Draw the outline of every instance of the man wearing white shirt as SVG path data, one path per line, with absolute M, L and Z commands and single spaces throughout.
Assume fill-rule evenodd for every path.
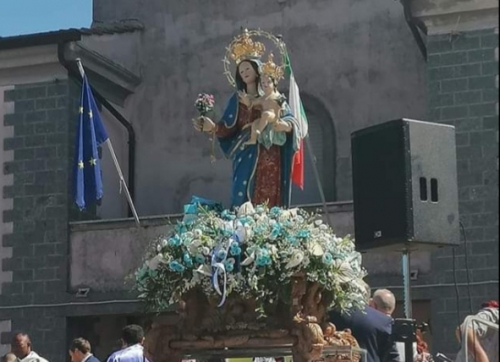
M 71 358 L 71 362 L 100 362 L 91 352 L 91 347 L 90 343 L 86 340 L 82 338 L 79 338 L 72 341 L 69 352 Z
M 149 362 L 144 355 L 143 346 L 145 338 L 143 328 L 137 325 L 130 325 L 125 327 L 122 331 L 122 340 L 124 348 L 114 353 L 108 358 L 107 362 Z
M 25 333 L 18 333 L 14 335 L 11 344 L 11 352 L 17 357 L 19 362 L 48 362 L 47 360 L 39 356 L 36 352 L 32 351 L 32 344 L 29 336 Z

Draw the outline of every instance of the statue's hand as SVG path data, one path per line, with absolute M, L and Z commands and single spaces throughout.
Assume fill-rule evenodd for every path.
M 287 132 L 287 133 L 292 131 L 292 127 L 289 123 L 282 120 L 278 120 L 274 123 L 273 127 L 274 131 L 279 132 Z
M 216 126 L 214 122 L 209 118 L 204 116 L 201 116 L 193 120 L 193 123 L 194 127 L 197 131 L 209 133 L 214 131 Z
M 250 97 L 246 92 L 242 91 L 238 91 L 238 93 L 239 101 L 246 106 L 249 107 L 252 105 L 252 102 Z

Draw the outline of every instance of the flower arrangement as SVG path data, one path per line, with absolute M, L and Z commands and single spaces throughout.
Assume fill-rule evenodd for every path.
M 198 97 L 195 102 L 195 106 L 200 113 L 201 116 L 205 116 L 209 114 L 209 113 L 213 111 L 215 103 L 214 95 L 206 94 L 203 93 L 198 95 Z
M 261 305 L 275 302 L 279 299 L 289 304 L 285 290 L 290 287 L 293 276 L 300 272 L 305 274 L 308 281 L 319 283 L 329 303 L 328 307 L 344 311 L 364 307 L 365 286 L 363 278 L 367 275 L 361 265 L 361 255 L 355 251 L 353 239 L 348 236 L 343 238 L 337 237 L 329 226 L 323 223 L 319 215 L 298 209 L 269 208 L 265 205 L 253 207 L 249 202 L 234 211 L 225 210 L 217 203 L 195 201 L 186 206 L 184 219 L 175 226 L 175 233 L 156 240 L 146 261 L 136 274 L 136 287 L 149 310 L 161 311 L 178 302 L 190 291 L 197 288 L 209 298 L 217 298 L 220 307 L 233 295 L 245 298 L 253 298 Z

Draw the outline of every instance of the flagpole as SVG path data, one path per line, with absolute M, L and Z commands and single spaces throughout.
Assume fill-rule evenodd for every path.
M 307 146 L 307 150 L 313 167 L 313 170 L 317 184 L 318 189 L 323 206 L 326 217 L 329 225 L 333 227 L 325 196 L 323 186 L 321 181 L 319 172 L 317 166 L 317 160 L 313 152 L 309 136 L 308 134 L 305 138 Z
M 109 138 L 105 142 L 109 150 L 115 166 L 120 180 L 120 183 L 123 187 L 125 191 L 125 195 L 131 210 L 136 223 L 137 227 L 140 227 L 140 223 L 139 218 L 132 199 L 127 185 L 113 147 Z M 78 57 L 76 60 L 81 77 L 84 78 L 85 72 L 80 59 Z
M 313 168 L 313 170 L 323 207 L 323 210 L 326 215 L 327 221 L 330 226 L 333 226 L 327 204 L 322 183 L 320 179 L 320 175 L 317 166 L 317 161 L 314 155 L 309 136 L 307 131 L 304 138 L 306 145 L 302 144 L 302 148 L 306 146 Z M 294 102 L 299 103 L 295 105 L 298 107 L 298 109 L 291 110 L 296 112 L 295 117 L 301 117 L 303 112 L 305 118 L 305 113 L 300 96 L 299 92 L 291 66 L 289 56 L 286 52 L 286 57 L 287 67 L 290 73 L 290 88 L 289 101 L 292 102 L 292 89 L 296 89 L 296 97 L 294 97 Z M 289 194 L 290 205 L 291 204 L 292 196 L 292 187 L 290 187 Z M 293 87 L 292 83 L 296 85 Z

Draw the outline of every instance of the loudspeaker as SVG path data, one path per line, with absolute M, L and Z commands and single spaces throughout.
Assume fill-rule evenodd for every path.
M 377 248 L 397 251 L 404 250 L 425 250 L 445 246 L 454 246 L 459 244 L 459 225 L 455 130 L 453 126 L 403 119 L 399 119 L 354 132 L 351 136 L 355 233 L 357 249 L 361 251 Z

